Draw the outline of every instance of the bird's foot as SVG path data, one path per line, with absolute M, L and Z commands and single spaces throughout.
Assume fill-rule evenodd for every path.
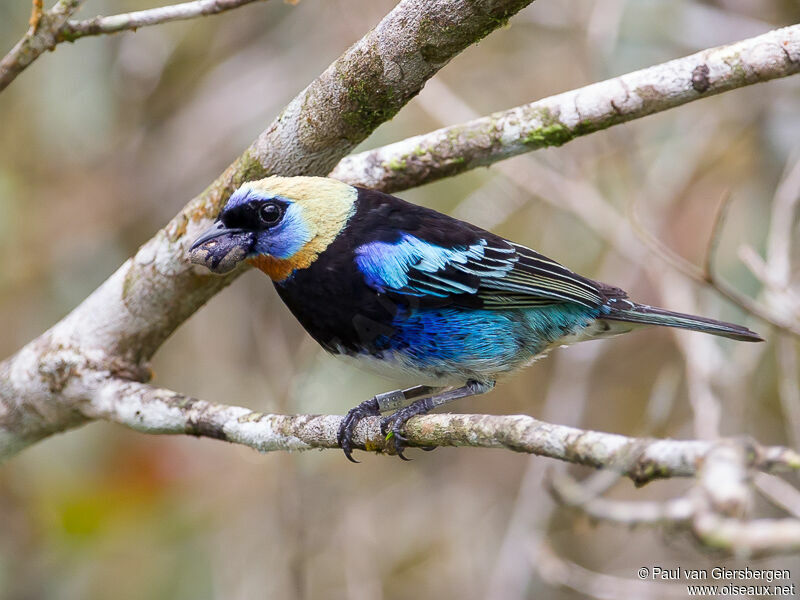
M 405 461 L 411 460 L 405 456 L 404 451 L 408 446 L 408 440 L 404 434 L 404 428 L 407 421 L 413 417 L 418 415 L 425 414 L 431 410 L 435 405 L 427 398 L 423 398 L 396 412 L 386 417 L 381 420 L 381 432 L 387 439 L 391 438 L 396 456 Z M 425 446 L 420 448 L 427 451 L 434 450 L 436 446 Z
M 347 413 L 340 426 L 337 437 L 340 446 L 349 460 L 353 462 L 359 462 L 352 457 L 353 444 L 352 437 L 356 427 L 360 420 L 369 416 L 376 416 L 389 411 L 399 411 L 413 399 L 435 392 L 438 388 L 423 385 L 419 385 L 403 390 L 396 390 L 379 394 L 371 399 L 361 403 Z
M 353 434 L 358 423 L 365 417 L 381 415 L 377 396 L 365 401 L 348 411 L 340 426 L 337 437 L 338 442 L 348 460 L 355 463 L 360 462 L 352 457 L 352 449 L 353 451 L 352 438 Z

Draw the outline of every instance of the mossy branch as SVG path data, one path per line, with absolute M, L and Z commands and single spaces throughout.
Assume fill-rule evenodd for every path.
M 729 45 L 706 50 L 692 55 L 637 71 L 460 124 L 441 129 L 343 159 L 331 173 L 332 177 L 354 184 L 390 192 L 420 185 L 544 147 L 559 146 L 576 138 L 713 95 L 800 72 L 800 25 L 794 25 Z
M 50 434 L 83 422 L 74 407 L 98 383 L 97 372 L 117 373 L 135 380 L 148 380 L 147 362 L 175 328 L 241 273 L 241 269 L 221 278 L 189 264 L 185 254 L 192 239 L 214 219 L 230 194 L 244 181 L 262 178 L 271 173 L 286 175 L 324 175 L 383 121 L 390 118 L 421 89 L 425 82 L 454 56 L 501 25 L 532 0 L 403 0 L 374 28 L 350 48 L 304 90 L 282 112 L 235 162 L 200 195 L 188 203 L 176 216 L 67 317 L 0 366 L 0 459 Z
M 273 173 L 325 175 L 380 124 L 394 115 L 456 54 L 502 24 L 531 0 L 403 0 L 387 17 L 298 95 L 241 157 L 66 318 L 0 365 L 0 461 L 45 437 L 97 419 L 111 420 L 143 432 L 189 434 L 241 443 L 261 450 L 335 448 L 340 417 L 263 415 L 244 408 L 211 404 L 140 383 L 149 379 L 148 360 L 175 328 L 241 272 L 219 277 L 194 268 L 184 259 L 188 243 L 214 218 L 232 191 L 241 183 Z M 339 179 L 387 190 L 410 187 L 547 145 L 560 145 L 576 137 L 719 92 L 795 73 L 800 69 L 800 26 L 794 26 L 723 48 L 710 50 L 459 126 L 448 128 L 344 160 L 333 172 Z M 492 447 L 532 453 L 599 468 L 614 469 L 641 484 L 660 477 L 695 476 L 704 494 L 694 527 L 702 542 L 713 546 L 724 534 L 734 548 L 796 548 L 796 534 L 782 537 L 781 545 L 757 544 L 752 530 L 731 529 L 731 513 L 746 509 L 748 485 L 728 486 L 732 478 L 743 483 L 752 469 L 772 472 L 800 467 L 797 453 L 784 447 L 762 447 L 746 441 L 714 442 L 639 439 L 548 424 L 526 416 L 431 415 L 410 420 L 406 431 L 412 444 Z M 32 18 L 29 46 L 40 54 L 52 41 L 55 14 L 63 25 L 81 0 L 59 0 L 55 8 Z M 355 443 L 369 450 L 387 451 L 376 419 L 366 419 L 356 430 Z M 0 63 L 0 89 L 21 70 L 22 62 Z M 725 456 L 732 443 L 735 455 L 733 462 Z

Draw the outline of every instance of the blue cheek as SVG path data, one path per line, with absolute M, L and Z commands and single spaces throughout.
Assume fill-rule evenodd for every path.
M 290 258 L 304 246 L 312 237 L 309 231 L 300 215 L 296 205 L 290 205 L 281 223 L 271 229 L 258 233 L 253 249 L 253 254 L 263 254 L 282 259 Z

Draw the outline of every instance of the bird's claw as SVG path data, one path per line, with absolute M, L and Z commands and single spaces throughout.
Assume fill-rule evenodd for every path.
M 405 449 L 409 447 L 408 440 L 404 433 L 404 428 L 407 421 L 414 416 L 421 413 L 412 405 L 382 419 L 380 424 L 381 434 L 385 437 L 388 442 L 390 439 L 394 447 L 394 452 L 399 458 L 405 461 L 411 461 L 404 454 Z M 435 446 L 421 446 L 421 450 L 430 451 L 435 450 Z
M 337 440 L 345 455 L 350 462 L 358 463 L 358 461 L 352 457 L 352 451 L 354 448 L 352 444 L 352 437 L 358 423 L 364 418 L 370 416 L 378 416 L 380 413 L 377 398 L 371 398 L 348 411 L 339 428 L 337 436 Z
M 395 454 L 404 461 L 411 460 L 404 453 L 409 444 L 404 432 L 405 423 L 411 418 L 418 415 L 427 413 L 433 406 L 428 397 L 424 398 L 381 419 L 380 424 L 380 430 L 387 442 L 391 441 Z M 337 436 L 338 443 L 348 460 L 357 463 L 351 454 L 354 448 L 352 440 L 355 429 L 358 424 L 363 418 L 371 416 L 379 416 L 382 411 L 386 411 L 388 407 L 382 401 L 398 392 L 380 395 L 363 402 L 349 411 L 341 422 Z M 436 448 L 424 445 L 421 449 L 428 451 Z
M 390 441 L 393 446 L 394 452 L 401 460 L 409 461 L 412 460 L 405 456 L 404 451 L 408 446 L 408 441 L 403 433 L 402 428 L 405 422 L 394 418 L 396 415 L 391 415 L 381 420 L 381 432 L 387 441 Z

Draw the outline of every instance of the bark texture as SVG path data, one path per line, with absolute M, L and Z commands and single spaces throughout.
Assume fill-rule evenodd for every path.
M 733 44 L 712 49 L 493 114 L 461 124 L 448 127 L 345 158 L 331 173 L 332 177 L 354 184 L 390 192 L 413 187 L 543 147 L 559 146 L 575 138 L 726 91 L 800 72 L 800 25 L 794 25 Z
M 189 264 L 185 253 L 193 238 L 213 220 L 230 195 L 242 182 L 272 175 L 325 175 L 341 158 L 420 91 L 424 83 L 460 51 L 502 25 L 531 0 L 404 0 L 294 99 L 241 156 L 201 194 L 191 201 L 161 230 L 67 317 L 0 366 L 9 375 L 0 386 L 0 460 L 26 445 L 77 423 L 76 402 L 93 394 L 98 380 L 112 375 L 140 381 L 149 380 L 147 361 L 179 324 L 237 276 L 241 269 L 221 278 Z M 20 415 L 25 415 L 25 429 L 20 429 Z

